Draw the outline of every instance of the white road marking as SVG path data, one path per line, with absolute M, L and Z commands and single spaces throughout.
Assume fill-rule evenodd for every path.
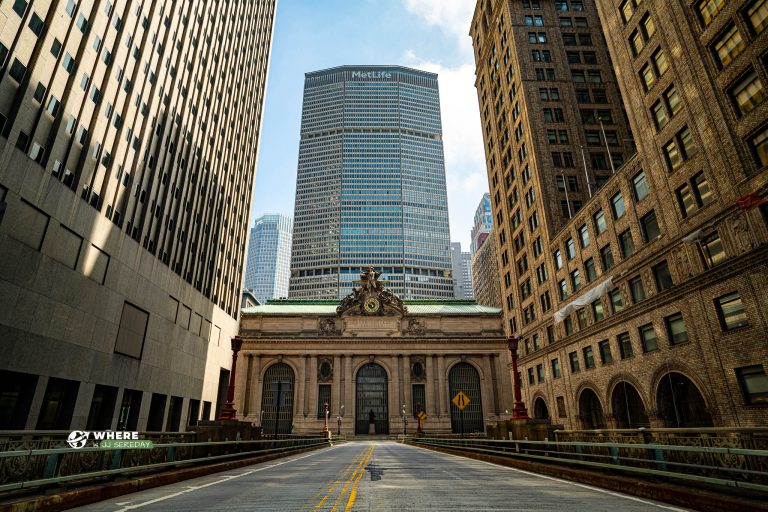
M 446 454 L 439 452 L 434 453 L 440 453 L 448 458 L 457 457 L 509 470 L 524 474 L 571 485 L 599 492 L 605 494 L 630 500 L 654 506 L 659 508 L 677 512 L 689 512 L 684 509 L 677 508 L 672 506 L 663 505 L 632 496 L 614 492 L 609 490 L 558 478 L 531 472 L 498 464 L 488 462 L 450 454 Z
M 116 510 L 116 512 L 123 512 L 143 507 L 152 504 L 167 500 L 181 495 L 211 486 L 229 481 L 233 479 L 237 478 L 285 464 L 296 461 L 321 453 L 325 453 L 325 450 L 318 450 L 306 455 L 283 461 L 278 463 L 248 471 L 240 474 L 232 475 L 215 475 L 221 479 L 198 486 L 187 486 L 186 490 L 179 491 L 171 494 L 133 505 L 128 505 Z M 118 505 L 129 504 L 132 502 L 123 502 L 121 503 L 115 503 Z M 334 447 L 328 449 L 334 449 Z

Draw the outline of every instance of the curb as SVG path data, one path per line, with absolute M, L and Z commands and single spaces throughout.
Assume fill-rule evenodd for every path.
M 99 485 L 94 485 L 66 491 L 53 495 L 40 495 L 0 504 L 0 512 L 19 512 L 58 511 L 86 505 L 120 496 L 203 476 L 299 454 L 327 447 L 327 445 L 318 445 L 294 450 L 288 453 L 273 454 L 188 468 L 131 478 L 127 480 L 118 482 L 110 482 Z
M 768 512 L 768 501 L 765 497 L 753 499 L 711 491 L 695 487 L 689 487 L 668 483 L 658 483 L 598 472 L 517 460 L 504 457 L 422 445 L 406 443 L 411 446 L 482 461 L 589 485 L 625 494 L 649 499 L 703 512 L 719 512 L 735 510 L 742 512 Z

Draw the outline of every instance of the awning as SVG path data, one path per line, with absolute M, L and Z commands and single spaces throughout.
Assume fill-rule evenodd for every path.
M 615 287 L 612 281 L 612 277 L 609 277 L 602 282 L 582 295 L 573 300 L 563 308 L 554 313 L 553 317 L 555 323 L 561 322 L 575 310 L 590 304 Z

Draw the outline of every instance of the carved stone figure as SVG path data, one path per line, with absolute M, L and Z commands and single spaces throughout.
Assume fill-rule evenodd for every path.
M 323 318 L 319 322 L 318 336 L 334 336 L 339 334 L 336 325 L 336 320 L 333 318 Z
M 337 315 L 404 315 L 407 311 L 401 299 L 395 295 L 389 290 L 384 288 L 379 278 L 381 274 L 371 267 L 369 267 L 361 272 L 359 280 L 354 282 L 361 286 L 353 288 L 352 293 L 345 297 L 337 308 Z

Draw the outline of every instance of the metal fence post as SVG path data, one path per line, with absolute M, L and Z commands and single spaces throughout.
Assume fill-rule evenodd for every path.
M 46 463 L 43 475 L 43 478 L 50 478 L 55 477 L 58 471 L 59 453 L 55 453 L 48 456 L 46 460 Z
M 662 448 L 655 448 L 654 451 L 654 457 L 656 461 L 658 461 L 657 467 L 661 470 L 666 471 L 668 466 L 664 463 L 665 461 L 664 453 Z

